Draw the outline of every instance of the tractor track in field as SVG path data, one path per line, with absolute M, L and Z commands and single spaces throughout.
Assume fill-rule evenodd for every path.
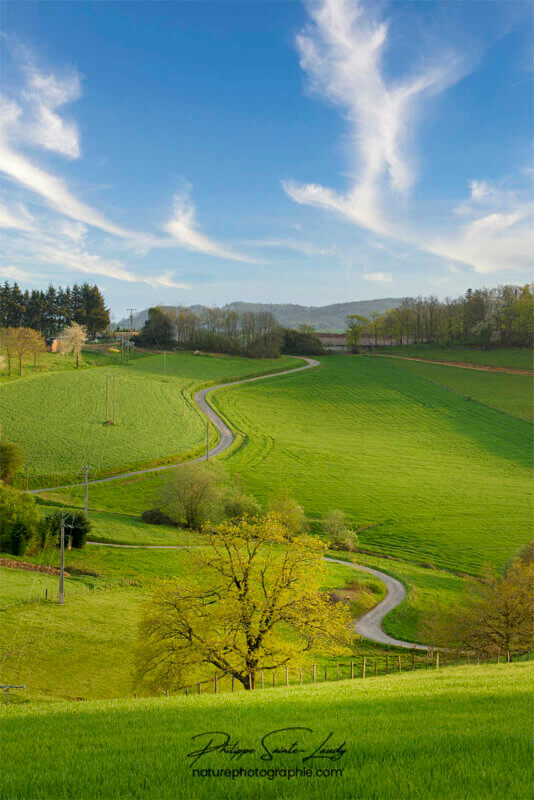
M 412 356 L 404 356 L 386 353 L 373 353 L 372 357 L 390 358 L 425 363 L 435 364 L 443 366 L 454 367 L 471 370 L 498 373 L 502 373 L 529 376 L 534 376 L 534 370 L 513 368 L 491 365 L 475 364 L 467 362 L 442 361 Z
M 402 602 L 406 595 L 406 589 L 400 581 L 387 574 L 372 568 L 335 558 L 325 557 L 328 562 L 342 564 L 357 570 L 372 574 L 386 585 L 386 596 L 379 604 L 354 622 L 355 631 L 364 638 L 382 644 L 428 650 L 426 646 L 395 639 L 384 632 L 382 628 L 382 623 L 385 616 Z M 209 458 L 218 455 L 230 448 L 235 436 L 229 427 L 206 400 L 208 394 L 217 390 L 234 386 L 294 373 L 319 366 L 317 359 L 305 357 L 306 364 L 296 368 L 207 387 L 196 392 L 193 399 L 196 405 L 213 424 L 219 433 L 219 441 L 214 447 L 209 449 Z M 89 481 L 88 484 L 99 484 L 175 468 L 187 463 L 199 462 L 207 459 L 207 454 L 192 460 L 138 470 Z M 134 545 L 88 541 L 88 545 L 130 549 L 188 549 L 187 545 L 162 546 L 158 545 Z M 82 483 L 43 489 L 31 490 L 29 494 L 37 494 L 85 485 Z

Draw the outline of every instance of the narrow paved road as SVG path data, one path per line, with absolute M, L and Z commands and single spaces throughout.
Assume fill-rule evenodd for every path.
M 402 602 L 406 595 L 406 589 L 400 581 L 387 574 L 372 568 L 339 559 L 326 557 L 327 561 L 348 566 L 354 569 L 372 574 L 383 582 L 386 586 L 387 592 L 385 598 L 375 607 L 355 621 L 355 630 L 364 638 L 383 644 L 428 650 L 427 646 L 395 639 L 384 632 L 382 628 L 382 623 L 385 616 Z
M 304 359 L 307 363 L 303 366 L 278 372 L 211 386 L 201 390 L 194 395 L 194 402 L 216 427 L 220 435 L 218 444 L 209 450 L 209 458 L 221 453 L 231 445 L 234 439 L 232 431 L 208 404 L 205 398 L 209 393 L 219 389 L 246 383 L 278 377 L 284 375 L 291 374 L 319 366 L 319 362 L 315 359 L 304 357 L 298 357 L 299 361 Z M 156 472 L 172 469 L 180 466 L 185 463 L 192 463 L 206 460 L 206 454 L 192 460 L 127 472 L 103 478 L 88 480 L 89 485 L 104 483 Z M 34 495 L 69 488 L 84 486 L 83 481 L 78 483 L 31 490 L 27 493 Z

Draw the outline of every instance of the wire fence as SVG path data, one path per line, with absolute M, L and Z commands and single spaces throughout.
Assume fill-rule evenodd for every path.
M 238 678 L 236 674 L 225 672 L 216 673 L 212 677 L 180 687 L 174 691 L 162 690 L 166 696 L 181 694 L 187 695 L 265 689 L 296 685 L 316 685 L 350 679 L 363 679 L 406 672 L 436 670 L 452 666 L 469 665 L 474 666 L 493 663 L 510 663 L 520 661 L 530 661 L 531 652 L 527 650 L 517 650 L 497 651 L 491 654 L 465 650 L 430 650 L 423 654 L 415 648 L 407 652 L 387 652 L 379 655 L 354 657 L 350 660 L 340 661 L 333 664 L 315 663 L 304 666 L 288 666 L 266 670 L 260 670 Z

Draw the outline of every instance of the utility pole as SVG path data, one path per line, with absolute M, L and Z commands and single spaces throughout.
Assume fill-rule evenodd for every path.
M 163 382 L 166 382 L 166 353 L 164 350 L 163 355 Z
M 106 410 L 105 414 L 106 420 L 105 418 L 106 425 L 108 424 L 109 420 L 109 415 L 108 410 L 109 404 L 108 399 L 109 401 L 109 396 L 108 381 L 109 377 L 110 376 L 106 375 Z
M 84 471 L 84 514 L 87 519 L 88 516 L 88 474 L 90 467 L 88 466 L 83 466 L 82 468 Z
M 25 689 L 27 685 L 18 685 L 6 684 L 4 685 L 0 685 L 0 689 L 4 690 L 6 693 L 6 705 L 10 704 L 9 703 L 9 690 L 12 689 Z
M 112 422 L 114 426 L 115 424 L 115 419 L 116 397 L 116 376 L 112 376 L 113 378 L 113 411 Z
M 122 334 L 121 335 L 121 365 L 123 364 L 124 350 L 124 338 Z
M 207 435 L 206 454 L 206 459 L 208 463 L 210 459 L 210 455 L 209 434 L 209 420 L 206 424 Z
M 59 604 L 62 605 L 64 604 L 64 550 L 65 528 L 65 521 L 62 516 L 60 526 L 60 565 L 59 588 Z
M 127 309 L 130 313 L 130 340 L 132 335 L 133 329 L 133 312 L 137 309 L 133 308 L 129 308 Z M 127 363 L 129 366 L 129 358 L 131 342 L 132 341 L 129 341 L 129 346 L 127 352 Z

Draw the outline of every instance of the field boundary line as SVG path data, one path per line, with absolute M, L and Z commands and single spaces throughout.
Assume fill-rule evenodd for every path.
M 373 353 L 370 357 L 375 357 L 390 358 L 427 363 L 472 370 L 530 376 L 534 376 L 534 370 L 517 369 L 492 365 L 477 365 L 466 362 L 442 361 L 424 358 L 383 353 Z

